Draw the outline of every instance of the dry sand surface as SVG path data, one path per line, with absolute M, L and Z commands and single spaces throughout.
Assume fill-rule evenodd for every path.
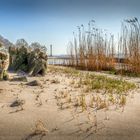
M 73 94 L 80 92 L 80 88 L 74 88 L 70 86 L 71 79 L 64 74 L 57 74 L 49 71 L 45 77 L 27 77 L 28 81 L 37 80 L 41 83 L 41 86 L 27 86 L 24 82 L 6 81 L 1 81 L 0 84 L 0 140 L 55 140 L 118 140 L 140 140 L 140 98 L 139 89 L 136 90 L 133 97 L 128 97 L 126 106 L 123 113 L 121 109 L 107 111 L 101 110 L 97 112 L 97 125 L 93 124 L 93 129 L 92 126 L 88 128 L 88 124 L 77 125 L 85 121 L 84 115 L 86 114 L 82 113 L 78 114 L 80 119 L 77 119 L 78 115 L 74 116 L 71 108 L 64 109 L 60 109 L 57 104 L 57 99 L 55 99 L 57 94 L 64 91 Z M 11 103 L 18 99 L 23 103 L 17 107 L 10 107 Z M 140 78 L 124 78 L 127 80 L 139 84 Z M 17 74 L 11 73 L 10 72 L 10 77 L 11 77 Z M 105 114 L 107 114 L 107 119 L 105 119 Z M 91 129 L 89 132 L 88 129 Z M 110 76 L 115 77 L 116 76 Z

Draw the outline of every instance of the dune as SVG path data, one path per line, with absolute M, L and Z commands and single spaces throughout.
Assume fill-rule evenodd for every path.
M 135 89 L 132 94 L 127 97 L 127 102 L 122 112 L 122 107 L 115 110 L 111 109 L 106 111 L 104 109 L 97 111 L 96 117 L 93 124 L 88 124 L 86 117 L 86 113 L 84 112 L 74 115 L 73 109 L 65 103 L 63 107 L 57 102 L 61 93 L 64 92 L 63 97 L 69 100 L 69 93 L 76 95 L 81 91 L 81 88 L 73 87 L 71 82 L 77 79 L 72 79 L 63 73 L 54 73 L 53 71 L 49 71 L 44 77 L 27 77 L 28 82 L 16 81 L 4 81 L 0 82 L 0 113 L 1 111 L 0 120 L 0 139 L 3 140 L 40 140 L 38 139 L 47 140 L 89 140 L 93 139 L 98 140 L 135 140 L 139 139 L 140 135 L 140 104 L 139 100 L 140 98 L 139 89 Z M 125 80 L 139 85 L 140 78 L 122 78 Z M 39 81 L 40 85 L 32 86 L 26 84 L 35 80 Z M 23 102 L 14 106 L 9 106 L 16 101 Z M 15 73 L 10 73 L 10 79 L 17 74 Z M 105 76 L 116 78 L 108 74 Z M 105 75 L 104 74 L 93 72 L 97 74 Z M 62 100 L 63 103 L 67 100 Z

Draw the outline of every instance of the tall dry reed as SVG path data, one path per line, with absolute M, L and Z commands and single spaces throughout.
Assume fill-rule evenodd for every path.
M 121 34 L 119 42 L 119 54 L 122 54 L 123 58 L 124 56 L 124 60 L 125 60 L 123 65 L 122 66 L 122 70 L 124 70 L 134 73 L 139 74 L 140 72 L 140 25 L 138 20 L 135 16 L 135 18 L 131 19 L 128 20 L 128 19 L 123 22 L 122 25 L 121 30 Z
M 96 28 L 94 19 L 88 23 L 87 31 L 85 28 L 83 24 L 80 26 L 78 26 L 78 34 L 74 33 L 74 41 L 69 44 L 69 53 L 71 58 L 69 64 L 70 65 L 77 68 L 89 70 L 94 70 L 98 71 L 103 70 L 107 70 L 114 69 L 115 64 L 114 57 L 115 52 L 114 45 L 114 36 L 110 34 L 109 33 L 109 37 L 106 32 L 107 31 L 97 28 Z

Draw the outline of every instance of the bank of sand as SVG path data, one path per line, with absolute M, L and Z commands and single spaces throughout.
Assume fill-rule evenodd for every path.
M 69 86 L 69 78 L 62 74 L 57 74 L 49 72 L 45 77 L 28 77 L 28 81 L 36 80 L 40 81 L 42 86 L 38 86 L 34 87 L 30 86 L 26 86 L 20 82 L 1 81 L 0 84 L 0 140 L 22 140 L 27 139 L 38 140 L 41 138 L 40 135 L 31 135 L 35 128 L 35 124 L 40 120 L 43 124 L 45 128 L 48 132 L 45 137 L 44 135 L 41 140 L 86 140 L 84 139 L 91 140 L 140 140 L 140 97 L 139 90 L 136 90 L 134 98 L 128 98 L 125 108 L 123 113 L 121 109 L 116 111 L 107 111 L 108 118 L 106 121 L 104 118 L 104 111 L 100 110 L 97 114 L 97 120 L 99 124 L 97 126 L 98 130 L 92 134 L 88 136 L 89 133 L 87 132 L 78 133 L 78 128 L 76 119 L 72 120 L 72 116 L 69 109 L 63 110 L 58 109 L 58 107 L 56 103 L 56 99 L 54 97 L 57 92 L 64 90 L 68 90 L 76 92 L 75 89 L 70 89 L 73 88 Z M 23 106 L 23 110 L 20 111 L 20 107 L 16 108 L 8 106 L 18 97 L 26 102 Z M 132 78 L 130 79 L 126 78 L 126 80 L 137 83 L 138 84 L 140 80 L 139 78 Z M 16 74 L 10 73 L 11 78 Z M 58 79 L 58 83 L 53 81 L 54 79 Z M 39 97 L 37 101 L 38 94 Z

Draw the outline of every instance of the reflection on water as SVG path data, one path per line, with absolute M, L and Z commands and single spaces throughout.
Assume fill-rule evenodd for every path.
M 68 65 L 70 60 L 71 59 L 54 59 L 50 58 L 49 60 L 48 58 L 48 64 L 51 65 Z

